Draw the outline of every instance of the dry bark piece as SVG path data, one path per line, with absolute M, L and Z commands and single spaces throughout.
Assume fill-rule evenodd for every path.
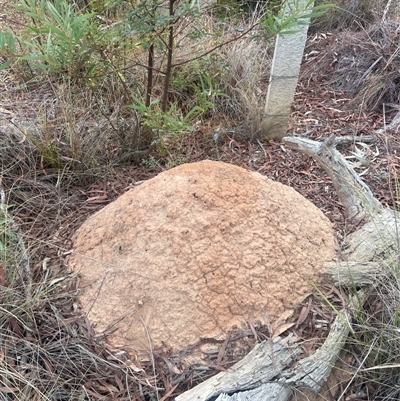
M 319 392 L 329 376 L 338 358 L 351 327 L 350 322 L 351 316 L 349 311 L 343 310 L 338 313 L 324 344 L 312 355 L 295 363 L 297 357 L 303 353 L 301 348 L 290 335 L 283 339 L 279 337 L 259 344 L 241 361 L 231 367 L 228 371 L 220 373 L 195 387 L 176 397 L 176 401 L 206 401 L 217 395 L 216 401 L 240 401 L 253 400 L 284 401 L 288 399 L 294 388 L 306 387 L 315 393 Z M 353 302 L 366 297 L 361 290 Z
M 346 217 L 355 221 L 361 221 L 374 215 L 383 209 L 382 205 L 373 195 L 369 188 L 349 165 L 344 157 L 337 151 L 336 146 L 341 140 L 333 136 L 322 142 L 318 142 L 304 138 L 296 137 L 287 137 L 283 138 L 282 142 L 292 149 L 297 149 L 305 153 L 314 158 L 329 175 L 331 178 L 336 191 L 341 201 L 345 207 Z

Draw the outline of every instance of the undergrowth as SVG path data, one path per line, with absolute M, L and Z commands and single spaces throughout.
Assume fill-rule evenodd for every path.
M 0 321 L 1 397 L 5 400 L 55 399 L 62 400 L 95 399 L 108 396 L 121 400 L 152 399 L 156 388 L 147 379 L 147 373 L 135 364 L 130 353 L 112 354 L 96 336 L 90 324 L 77 308 L 77 278 L 66 270 L 64 263 L 66 245 L 58 240 L 76 223 L 77 201 L 81 195 L 75 188 L 104 178 L 106 186 L 116 167 L 133 162 L 152 168 L 159 166 L 158 157 L 168 160 L 163 166 L 168 168 L 186 161 L 187 157 L 178 150 L 183 136 L 201 126 L 208 126 L 199 140 L 217 142 L 219 125 L 241 137 L 256 137 L 262 129 L 262 115 L 272 54 L 273 36 L 281 30 L 293 27 L 290 22 L 272 18 L 280 10 L 268 14 L 268 3 L 248 6 L 225 0 L 199 10 L 182 5 L 171 14 L 158 2 L 142 2 L 140 10 L 127 1 L 43 1 L 25 0 L 7 5 L 6 18 L 0 21 L 0 84 L 14 105 L 10 119 L 2 120 L 0 127 L 1 185 L 5 187 L 0 206 Z M 373 301 L 358 327 L 359 336 L 355 346 L 355 356 L 366 344 L 371 364 L 364 368 L 360 361 L 360 371 L 366 380 L 377 383 L 377 372 L 382 373 L 383 387 L 375 391 L 374 399 L 396 399 L 397 389 L 388 385 L 396 379 L 394 364 L 398 355 L 398 276 L 394 274 Z M 370 84 L 353 96 L 367 108 L 398 101 L 398 52 L 394 47 L 393 30 L 364 28 L 377 44 L 371 52 L 359 79 Z M 370 21 L 375 2 L 369 2 L 370 6 L 362 15 L 350 10 L 348 23 L 339 18 L 349 29 L 354 23 L 353 14 L 357 14 L 356 26 Z M 172 61 L 168 67 L 170 25 L 174 25 Z M 141 152 L 150 149 L 157 155 L 140 160 Z M 382 57 L 368 75 L 363 75 L 378 57 Z M 140 12 L 145 12 L 147 24 L 142 24 Z M 385 391 L 393 398 L 378 398 Z M 338 29 L 337 20 L 328 29 Z M 86 214 L 93 212 L 89 204 Z
M 386 274 L 377 280 L 363 308 L 357 311 L 352 325 L 353 331 L 348 340 L 346 348 L 352 356 L 352 366 L 353 378 L 344 386 L 342 396 L 348 393 L 350 387 L 352 394 L 357 394 L 358 399 L 388 401 L 396 400 L 400 397 L 399 378 L 399 365 L 398 360 L 400 345 L 399 329 L 400 325 L 399 316 L 400 305 L 399 250 L 396 249 L 391 262 L 386 268 Z
M 14 78 L 15 91 L 25 91 L 38 93 L 32 100 L 35 104 L 30 127 L 25 124 L 16 127 L 37 153 L 46 168 L 79 172 L 101 166 L 136 161 L 137 151 L 162 146 L 176 134 L 191 131 L 198 121 L 223 119 L 244 136 L 250 137 L 262 128 L 262 98 L 266 91 L 271 39 L 279 32 L 288 32 L 308 17 L 321 14 L 323 9 L 312 11 L 312 1 L 308 2 L 304 9 L 297 0 L 289 16 L 275 7 L 268 9 L 268 3 L 259 5 L 250 13 L 231 15 L 228 24 L 219 5 L 203 5 L 170 0 L 169 5 L 153 0 L 132 3 L 121 0 L 108 1 L 103 4 L 96 2 L 75 3 L 64 0 L 49 1 L 25 0 L 11 4 L 9 12 L 11 24 L 0 30 L 0 51 L 2 76 L 10 72 Z
M 376 217 L 371 216 L 370 220 L 375 229 L 375 233 L 371 232 L 366 241 L 370 241 L 374 238 L 377 249 L 372 256 L 374 262 L 379 262 L 379 271 L 376 275 L 370 274 L 373 284 L 360 290 L 367 295 L 359 297 L 360 285 L 355 281 L 348 292 L 359 300 L 366 298 L 353 313 L 353 319 L 350 332 L 345 349 L 348 354 L 346 362 L 346 370 L 351 379 L 342 384 L 338 400 L 345 400 L 353 397 L 360 400 L 368 400 L 391 401 L 398 400 L 400 395 L 399 376 L 400 365 L 398 361 L 400 349 L 400 254 L 399 211 L 397 206 L 400 184 L 397 179 L 396 164 L 389 163 L 387 167 L 394 179 L 394 183 L 389 184 L 394 207 L 393 216 L 394 221 L 386 226 L 381 223 L 375 225 Z M 391 139 L 385 127 L 386 145 L 387 156 L 389 157 Z
M 77 277 L 65 271 L 60 274 L 59 267 L 49 258 L 44 258 L 40 264 L 33 264 L 29 256 L 36 250 L 25 247 L 25 237 L 20 231 L 8 210 L 3 189 L 1 187 L 0 218 L 0 349 L 1 356 L 0 377 L 1 400 L 80 400 L 97 399 L 111 394 L 121 400 L 135 400 L 138 393 L 138 386 L 142 386 L 142 394 L 153 393 L 154 389 L 146 382 L 144 372 L 129 363 L 129 354 L 112 355 L 95 337 L 94 332 L 84 315 L 77 310 L 76 301 L 77 292 L 76 287 Z

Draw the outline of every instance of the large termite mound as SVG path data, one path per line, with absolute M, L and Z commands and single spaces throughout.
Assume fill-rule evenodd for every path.
M 82 305 L 99 332 L 109 328 L 118 330 L 111 336 L 111 344 L 116 347 L 128 346 L 137 350 L 167 344 L 178 350 L 202 338 L 216 336 L 245 321 L 264 320 L 267 315 L 272 322 L 291 304 L 311 289 L 311 282 L 318 282 L 323 269 L 323 263 L 334 257 L 334 236 L 329 222 L 317 208 L 291 188 L 235 166 L 219 162 L 204 161 L 175 167 L 132 189 L 92 216 L 79 228 L 74 237 L 74 253 L 69 262 L 71 267 L 82 274 Z

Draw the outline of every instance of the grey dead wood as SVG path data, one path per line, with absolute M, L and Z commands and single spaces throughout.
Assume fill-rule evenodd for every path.
M 286 401 L 296 387 L 308 387 L 316 393 L 320 390 L 327 379 L 339 355 L 351 327 L 350 320 L 350 312 L 346 310 L 341 310 L 332 325 L 329 335 L 322 347 L 309 357 L 302 359 L 296 363 L 296 360 L 303 352 L 299 344 L 294 343 L 294 339 L 291 334 L 283 339 L 279 337 L 259 344 L 243 359 L 225 372 L 220 373 L 177 397 L 175 401 L 205 401 L 213 399 L 217 401 L 235 401 L 256 400 Z
M 240 393 L 233 394 L 232 396 L 225 394 L 221 394 L 215 401 L 241 401 L 245 400 L 250 401 L 266 401 L 266 394 L 270 394 L 268 396 L 277 401 L 284 401 L 290 396 L 292 391 L 290 387 L 283 384 L 277 383 L 269 383 L 252 390 L 244 391 Z
M 257 388 L 273 380 L 280 375 L 283 370 L 291 365 L 303 352 L 299 346 L 294 343 L 292 336 L 284 338 L 278 338 L 265 341 L 255 346 L 253 350 L 245 357 L 225 372 L 220 373 L 181 395 L 176 397 L 176 401 L 188 400 L 195 401 L 206 400 L 224 393 L 226 394 L 239 389 L 250 389 Z
M 297 387 L 308 387 L 317 394 L 329 376 L 352 328 L 352 312 L 360 309 L 371 290 L 390 274 L 390 262 L 398 257 L 399 241 L 399 232 L 398 215 L 393 211 L 385 208 L 373 195 L 371 191 L 336 148 L 337 145 L 350 141 L 359 141 L 370 142 L 371 138 L 330 137 L 322 143 L 299 137 L 285 137 L 281 140 L 285 146 L 302 151 L 312 157 L 324 168 L 331 178 L 338 195 L 344 206 L 346 215 L 349 220 L 363 225 L 344 240 L 339 253 L 340 261 L 326 263 L 327 280 L 337 286 L 346 286 L 354 289 L 362 287 L 349 301 L 346 308 L 338 312 L 329 334 L 324 343 L 312 356 L 297 360 L 302 351 L 300 346 L 291 335 L 285 338 L 278 338 L 264 342 L 258 345 L 241 361 L 225 372 L 220 373 L 177 397 L 176 401 L 243 401 L 248 400 L 259 401 L 286 401 Z
M 336 191 L 345 208 L 346 217 L 354 221 L 360 221 L 367 217 L 372 217 L 384 208 L 379 201 L 374 197 L 371 191 L 336 148 L 340 140 L 333 136 L 322 142 L 317 142 L 309 139 L 297 137 L 284 137 L 282 142 L 290 148 L 299 150 L 314 158 L 325 170 L 331 178 Z
M 326 272 L 326 280 L 338 287 L 342 286 L 353 287 L 361 287 L 369 285 L 374 285 L 380 281 L 380 278 L 385 276 L 386 270 L 382 263 L 374 262 L 365 262 L 344 261 L 340 262 L 329 262 L 325 264 Z
M 376 132 L 379 134 L 386 134 L 384 133 L 388 130 L 398 130 L 400 126 L 400 112 L 399 110 L 392 120 L 390 124 L 381 129 L 380 129 Z

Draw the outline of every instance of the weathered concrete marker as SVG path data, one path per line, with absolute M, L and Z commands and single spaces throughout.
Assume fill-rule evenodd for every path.
M 270 80 L 264 112 L 266 120 L 265 127 L 265 136 L 272 138 L 283 138 L 286 134 L 291 105 L 293 101 L 306 40 L 310 20 L 302 19 L 303 23 L 294 28 L 297 32 L 294 34 L 278 35 L 276 40 L 273 61 L 271 71 Z M 286 14 L 289 14 L 294 7 L 296 0 L 288 0 L 285 5 Z M 309 0 L 297 0 L 300 7 L 305 9 Z

